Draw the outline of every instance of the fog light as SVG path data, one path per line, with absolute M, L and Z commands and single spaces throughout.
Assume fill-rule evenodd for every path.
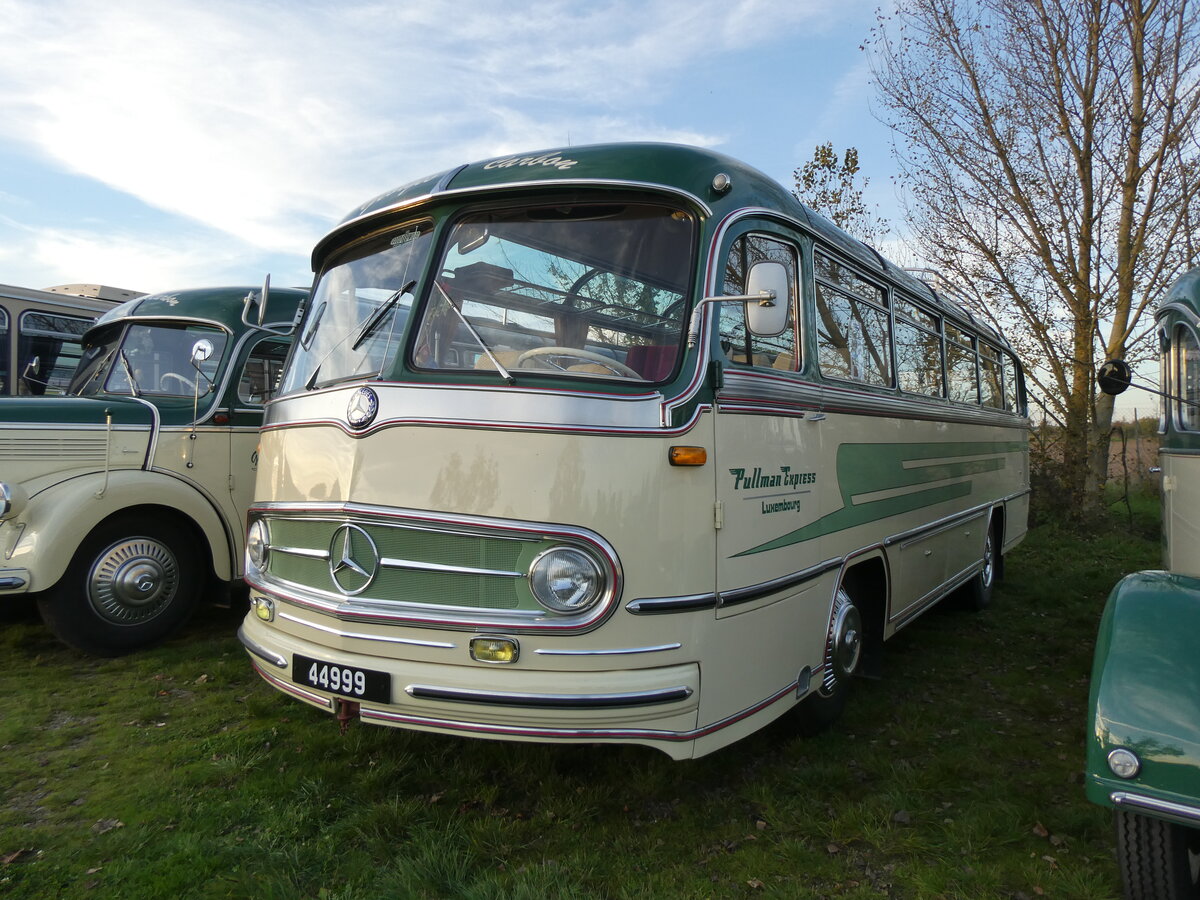
M 1134 778 L 1140 770 L 1140 761 L 1134 753 L 1124 748 L 1118 748 L 1109 753 L 1107 759 L 1111 771 L 1118 777 L 1124 779 Z
M 508 638 L 478 637 L 470 640 L 469 646 L 471 658 L 479 662 L 495 663 L 512 663 L 517 661 L 519 654 L 519 647 L 516 641 Z
M 272 599 L 265 597 L 254 597 L 253 602 L 254 614 L 261 620 L 267 622 L 273 621 L 275 614 L 275 606 Z

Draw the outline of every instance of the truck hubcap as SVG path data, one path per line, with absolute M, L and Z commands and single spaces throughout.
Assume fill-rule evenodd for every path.
M 166 546 L 150 538 L 132 538 L 117 542 L 104 551 L 94 563 L 88 577 L 88 595 L 91 605 L 103 619 L 118 624 L 136 624 L 151 619 L 170 603 L 178 587 L 178 567 L 174 556 Z

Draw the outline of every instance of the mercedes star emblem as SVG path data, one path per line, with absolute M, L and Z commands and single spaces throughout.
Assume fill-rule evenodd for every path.
M 349 425 L 357 429 L 365 428 L 374 420 L 378 410 L 378 399 L 376 394 L 370 387 L 360 387 L 351 397 L 347 409 L 346 417 Z
M 342 593 L 352 596 L 361 593 L 372 583 L 378 571 L 380 560 L 378 549 L 369 534 L 359 526 L 346 523 L 337 528 L 330 543 L 329 569 L 334 582 Z

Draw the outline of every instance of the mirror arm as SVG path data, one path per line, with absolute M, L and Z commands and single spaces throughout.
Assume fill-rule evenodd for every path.
M 745 302 L 756 301 L 760 306 L 771 307 L 775 306 L 776 292 L 772 290 L 765 290 L 756 294 L 748 295 L 719 295 L 703 297 L 694 306 L 689 325 L 687 344 L 689 348 L 694 347 L 698 339 L 702 306 L 709 303 L 726 302 Z

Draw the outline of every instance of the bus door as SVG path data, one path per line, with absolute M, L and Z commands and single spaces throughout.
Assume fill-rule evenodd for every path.
M 775 275 L 785 280 L 776 294 L 786 295 L 787 317 L 778 334 L 753 333 L 755 313 L 748 328 L 746 305 L 728 300 L 720 304 L 720 337 L 723 354 L 723 384 L 718 393 L 716 424 L 717 569 L 720 631 L 741 646 L 752 647 L 757 669 L 763 671 L 763 693 L 796 677 L 800 632 L 821 633 L 828 615 L 830 596 L 820 597 L 819 580 L 795 577 L 821 561 L 820 496 L 817 483 L 821 441 L 819 389 L 800 378 L 800 320 L 795 311 L 800 292 L 800 257 L 798 245 L 777 232 L 749 230 L 734 238 L 727 253 L 723 295 L 755 294 L 759 283 L 752 271 L 761 264 L 775 267 Z

